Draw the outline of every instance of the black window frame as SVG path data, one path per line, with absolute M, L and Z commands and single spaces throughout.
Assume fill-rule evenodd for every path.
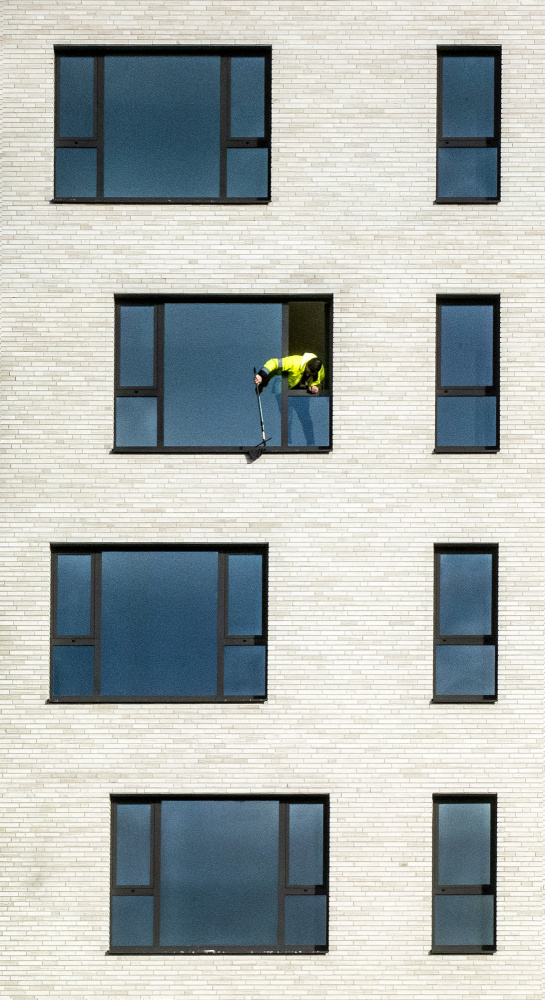
M 435 445 L 434 452 L 438 454 L 491 454 L 499 452 L 500 448 L 500 294 L 486 295 L 441 294 L 436 296 L 436 392 L 435 425 Z M 469 306 L 489 305 L 493 307 L 493 386 L 443 386 L 441 382 L 441 328 L 442 318 L 441 307 L 450 305 Z M 455 397 L 490 396 L 496 398 L 496 444 L 488 446 L 441 446 L 437 444 L 437 399 L 444 397 L 457 398 Z
M 56 45 L 54 49 L 55 59 L 55 111 L 54 128 L 55 148 L 97 148 L 97 197 L 52 197 L 51 203 L 152 204 L 268 204 L 271 199 L 271 84 L 272 47 L 255 45 L 221 46 L 205 45 L 151 46 L 129 45 L 88 45 L 78 46 Z M 219 56 L 221 60 L 220 69 L 220 195 L 216 197 L 144 197 L 104 197 L 104 57 L 116 55 L 153 56 L 178 55 Z M 261 138 L 230 138 L 230 60 L 231 56 L 244 57 L 261 57 L 265 59 L 265 136 Z M 94 57 L 94 134 L 92 138 L 61 138 L 59 126 L 60 85 L 59 59 L 64 56 Z M 268 165 L 268 193 L 266 197 L 227 197 L 227 150 L 231 148 L 267 148 L 269 152 Z M 56 188 L 54 176 L 54 193 Z
M 116 896 L 145 895 L 154 897 L 153 932 L 154 944 L 150 946 L 110 946 L 107 955 L 128 954 L 227 954 L 235 955 L 250 954 L 325 954 L 329 947 L 329 794 L 312 795 L 234 794 L 206 794 L 192 795 L 184 794 L 122 795 L 110 795 L 111 808 L 110 873 L 110 943 L 111 939 L 111 919 L 112 899 Z M 161 803 L 168 800 L 231 801 L 279 801 L 279 941 L 284 937 L 284 901 L 287 896 L 324 895 L 326 899 L 326 944 L 322 946 L 288 946 L 282 943 L 275 947 L 250 946 L 188 947 L 159 946 L 160 924 L 160 811 Z M 149 886 L 115 886 L 117 833 L 116 822 L 116 808 L 118 804 L 137 804 L 151 804 L 151 873 Z M 319 885 L 290 885 L 288 872 L 289 852 L 289 805 L 299 803 L 315 803 L 323 805 L 324 812 L 323 845 L 323 865 L 324 881 Z
M 501 201 L 501 54 L 502 50 L 500 45 L 437 45 L 437 115 L 436 192 L 435 204 L 495 204 Z M 442 102 L 443 94 L 442 71 L 442 57 L 463 57 L 474 56 L 493 57 L 495 62 L 494 81 L 494 137 L 483 137 L 459 138 L 443 136 L 442 129 Z M 438 193 L 439 173 L 439 148 L 496 148 L 498 152 L 497 157 L 497 195 L 493 197 L 440 197 Z
M 434 623 L 433 646 L 433 703 L 443 704 L 456 703 L 495 703 L 498 698 L 498 597 L 499 585 L 498 578 L 499 556 L 499 547 L 497 543 L 470 544 L 438 544 L 434 545 L 434 610 L 433 619 Z M 441 554 L 490 554 L 492 558 L 492 631 L 490 635 L 443 635 L 440 631 L 440 558 Z M 495 645 L 495 693 L 491 695 L 436 695 L 436 648 L 445 645 Z
M 268 594 L 268 545 L 161 544 L 150 544 L 51 545 L 51 613 L 50 636 L 50 694 L 47 704 L 129 703 L 133 704 L 156 703 L 235 703 L 261 703 L 267 700 Z M 218 693 L 214 696 L 108 696 L 100 694 L 100 626 L 101 604 L 101 558 L 104 551 L 169 551 L 218 552 L 218 614 L 217 618 L 218 664 Z M 91 621 L 90 636 L 58 636 L 56 632 L 57 608 L 57 585 L 56 556 L 65 554 L 72 555 L 91 555 Z M 228 556 L 242 554 L 254 554 L 262 556 L 262 602 L 263 628 L 261 636 L 237 636 L 228 634 Z M 265 693 L 261 695 L 224 695 L 223 690 L 223 654 L 226 647 L 239 645 L 255 645 L 265 647 Z M 94 695 L 76 695 L 53 697 L 53 649 L 57 646 L 94 646 Z
M 164 306 L 168 303 L 270 303 L 282 305 L 282 357 L 289 355 L 289 303 L 310 302 L 323 302 L 325 309 L 325 347 L 323 360 L 325 365 L 325 388 L 320 388 L 320 396 L 329 398 L 329 445 L 288 445 L 288 414 L 289 398 L 308 395 L 306 390 L 290 389 L 286 378 L 281 378 L 281 446 L 266 446 L 266 454 L 328 453 L 333 449 L 333 385 L 332 372 L 333 294 L 290 294 L 272 295 L 205 295 L 201 294 L 165 295 L 114 295 L 115 307 L 114 422 L 112 454 L 141 454 L 160 453 L 183 454 L 212 454 L 216 453 L 245 454 L 249 446 L 164 446 L 164 431 Z M 154 387 L 128 387 L 120 385 L 120 307 L 129 305 L 154 306 Z M 154 446 L 116 446 L 116 399 L 120 397 L 146 397 L 157 398 L 157 434 L 158 444 Z
M 496 940 L 497 878 L 497 794 L 433 794 L 433 825 L 432 896 L 432 946 L 430 954 L 490 954 L 496 951 L 497 944 Z M 442 886 L 438 880 L 439 851 L 438 834 L 439 804 L 489 803 L 491 807 L 490 838 L 490 862 L 491 882 L 487 884 L 453 885 Z M 494 900 L 494 941 L 492 945 L 436 945 L 434 940 L 435 916 L 435 898 L 444 895 L 492 895 Z

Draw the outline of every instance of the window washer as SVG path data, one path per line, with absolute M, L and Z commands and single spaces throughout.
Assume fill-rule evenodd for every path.
M 274 358 L 267 361 L 254 378 L 255 385 L 265 387 L 275 374 L 288 373 L 288 384 L 290 389 L 306 389 L 308 393 L 317 394 L 325 378 L 325 371 L 322 361 L 315 354 L 307 353 L 301 355 L 294 355 L 281 358 Z

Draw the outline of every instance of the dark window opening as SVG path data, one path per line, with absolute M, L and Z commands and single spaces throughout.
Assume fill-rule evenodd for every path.
M 443 545 L 435 547 L 434 667 L 434 702 L 472 702 L 495 701 L 497 696 L 498 573 L 498 547 L 494 545 Z
M 499 296 L 438 296 L 437 301 L 436 407 L 436 452 L 491 452 L 499 450 L 500 410 L 499 404 L 500 378 L 500 331 L 499 327 L 500 305 Z
M 111 902 L 111 953 L 311 953 L 327 951 L 328 797 L 116 797 L 112 799 Z
M 442 47 L 438 47 L 437 174 L 437 202 L 481 203 L 500 201 L 500 114 L 501 92 L 501 48 L 496 46 L 466 46 Z
M 55 199 L 63 201 L 143 202 L 267 202 L 270 197 L 270 107 L 271 51 L 268 47 L 239 47 L 173 48 L 56 48 Z
M 262 547 L 238 546 L 219 549 L 188 547 L 71 547 L 54 548 L 52 556 L 51 700 L 72 702 L 237 701 L 263 700 L 266 695 L 266 550 Z
M 331 443 L 331 298 L 221 297 L 164 299 L 120 297 L 116 299 L 116 354 L 115 451 L 242 452 L 261 443 L 260 418 L 254 383 L 254 368 L 258 371 L 271 361 L 271 377 L 263 383 L 260 395 L 268 452 L 329 450 Z M 315 355 L 323 361 L 318 393 L 302 388 L 293 372 L 304 373 L 305 363 Z M 279 367 L 290 358 L 291 369 L 278 376 Z
M 433 843 L 433 937 L 432 952 L 437 953 L 480 953 L 493 952 L 496 947 L 495 915 L 496 905 L 496 829 L 497 799 L 495 795 L 434 795 Z

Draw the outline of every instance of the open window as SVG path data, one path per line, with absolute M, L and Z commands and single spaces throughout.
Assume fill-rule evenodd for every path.
M 260 394 L 268 452 L 322 451 L 331 448 L 331 296 L 268 297 L 120 297 L 116 298 L 116 386 L 114 451 L 147 452 L 244 452 L 261 442 L 260 419 L 253 374 L 271 359 L 293 358 L 304 367 L 302 358 L 315 355 L 322 360 L 324 373 L 317 395 L 297 387 L 297 378 L 285 372 L 272 376 Z

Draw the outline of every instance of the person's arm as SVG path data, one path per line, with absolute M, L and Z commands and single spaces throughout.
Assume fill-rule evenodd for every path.
M 254 383 L 258 386 L 262 385 L 266 386 L 273 375 L 278 371 L 282 371 L 283 364 L 281 358 L 272 358 L 265 363 L 265 364 L 254 377 Z
M 325 378 L 325 370 L 323 365 L 322 365 L 315 380 L 314 380 L 308 384 L 308 392 L 314 394 L 318 394 L 319 390 L 320 389 Z

